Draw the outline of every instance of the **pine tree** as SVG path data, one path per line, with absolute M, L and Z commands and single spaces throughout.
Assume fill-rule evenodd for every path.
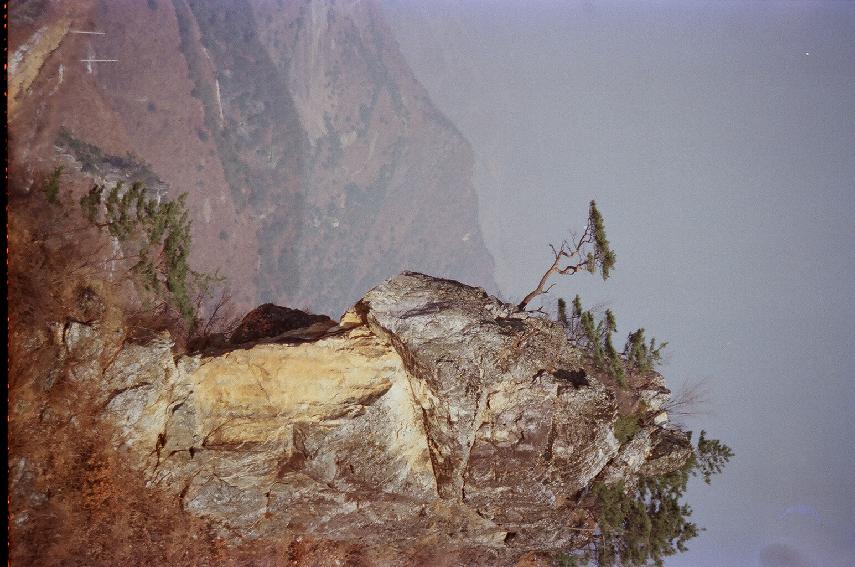
M 611 249 L 610 244 L 606 236 L 603 219 L 593 199 L 589 204 L 588 221 L 582 235 L 579 239 L 564 240 L 558 249 L 551 245 L 554 257 L 553 262 L 542 275 L 535 289 L 526 295 L 518 305 L 519 309 L 524 309 L 535 298 L 548 292 L 551 286 L 547 287 L 547 283 L 553 275 L 572 275 L 584 269 L 593 274 L 599 270 L 604 280 L 609 277 L 616 261 L 616 255 Z
M 644 329 L 641 328 L 629 334 L 625 343 L 624 352 L 628 366 L 642 372 L 648 372 L 653 371 L 655 367 L 661 360 L 661 351 L 669 343 L 665 342 L 658 345 L 655 338 L 651 338 L 649 342 L 646 342 Z
M 147 190 L 143 184 L 138 182 L 126 189 L 120 181 L 105 193 L 104 185 L 95 185 L 80 200 L 80 207 L 85 218 L 96 227 L 105 230 L 121 244 L 136 260 L 130 270 L 143 290 L 165 297 L 190 324 L 195 320 L 196 310 L 191 298 L 192 288 L 207 285 L 210 278 L 191 270 L 188 262 L 191 243 L 191 223 L 186 206 L 186 194 L 182 194 L 175 200 L 163 199 L 159 204 L 156 199 L 147 197 Z
M 693 471 L 694 475 L 700 474 L 703 478 L 706 484 L 710 484 L 712 475 L 721 473 L 725 465 L 734 455 L 733 451 L 726 445 L 718 440 L 706 438 L 706 432 L 702 430 L 699 437 L 696 452 L 696 465 Z
M 591 200 L 589 210 L 589 225 L 593 225 L 594 251 L 589 254 L 588 268 L 593 273 L 597 264 L 599 266 L 603 280 L 607 280 L 616 261 L 616 254 L 610 249 L 610 244 L 606 236 L 603 219 L 596 205 L 595 201 Z
M 693 454 L 682 467 L 672 472 L 655 476 L 640 476 L 636 489 L 628 490 L 623 481 L 608 485 L 596 482 L 592 491 L 595 503 L 592 510 L 597 520 L 597 532 L 589 547 L 565 555 L 560 559 L 563 565 L 588 565 L 593 563 L 600 567 L 638 567 L 650 565 L 663 566 L 665 557 L 686 551 L 688 542 L 699 535 L 701 529 L 690 519 L 692 509 L 681 501 L 686 491 L 689 477 L 700 473 L 708 484 L 712 475 L 720 473 L 733 454 L 729 447 L 717 440 L 707 439 L 703 430 Z
M 581 298 L 577 295 L 573 302 L 573 313 L 564 326 L 572 331 L 569 335 L 571 340 L 578 346 L 587 350 L 596 367 L 609 373 L 618 383 L 622 388 L 626 385 L 623 355 L 617 351 L 613 344 L 612 335 L 617 329 L 616 318 L 611 310 L 606 310 L 603 318 L 598 323 L 592 311 L 582 309 Z M 561 311 L 559 302 L 559 319 Z
M 566 329 L 570 326 L 570 322 L 567 315 L 567 308 L 566 301 L 562 298 L 557 299 L 557 321 Z

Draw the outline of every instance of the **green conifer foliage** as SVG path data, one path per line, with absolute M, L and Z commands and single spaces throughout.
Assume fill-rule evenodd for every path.
M 555 275 L 572 275 L 582 270 L 586 270 L 593 274 L 599 270 L 604 280 L 608 278 L 616 260 L 616 256 L 606 236 L 603 219 L 593 199 L 589 205 L 588 222 L 581 236 L 565 240 L 561 243 L 560 247 L 551 246 L 554 257 L 553 262 L 542 275 L 535 289 L 528 293 L 518 305 L 519 309 L 524 309 L 534 298 L 547 293 L 552 286 L 547 286 L 549 279 Z
M 97 223 L 98 215 L 104 188 L 102 185 L 94 185 L 89 191 L 89 192 L 80 199 L 80 205 L 84 216 L 90 223 L 95 224 Z
M 724 467 L 734 455 L 733 451 L 726 445 L 718 440 L 706 438 L 706 432 L 702 430 L 699 437 L 696 452 L 696 464 L 693 470 L 694 475 L 700 474 L 703 478 L 705 483 L 710 484 L 712 475 L 721 473 Z
M 60 180 L 63 170 L 63 166 L 58 166 L 51 172 L 42 187 L 42 190 L 45 194 L 49 203 L 53 205 L 59 205 L 60 203 L 59 195 L 60 185 Z
M 661 351 L 669 343 L 665 342 L 658 345 L 656 339 L 652 337 L 647 343 L 645 337 L 645 330 L 641 328 L 628 335 L 625 345 L 624 350 L 627 362 L 630 367 L 642 372 L 648 372 L 653 371 L 655 367 L 661 360 Z
M 123 183 L 119 182 L 105 193 L 104 185 L 96 185 L 79 200 L 84 217 L 101 230 L 105 230 L 121 244 L 129 257 L 136 256 L 136 261 L 130 269 L 142 289 L 160 295 L 164 295 L 185 319 L 192 323 L 195 318 L 195 307 L 191 298 L 193 287 L 206 286 L 211 278 L 192 271 L 188 264 L 191 242 L 191 223 L 186 206 L 186 194 L 182 194 L 176 200 L 148 198 L 145 186 L 141 183 L 135 183 L 125 190 Z
M 633 437 L 641 430 L 641 425 L 638 416 L 634 415 L 628 415 L 624 416 L 619 416 L 615 422 L 614 431 L 614 435 L 621 444 L 625 443 Z
M 712 475 L 720 473 L 733 454 L 729 447 L 717 440 L 707 439 L 703 431 L 693 455 L 679 470 L 656 476 L 640 476 L 636 489 L 629 489 L 622 480 L 613 484 L 596 483 L 592 491 L 595 503 L 593 509 L 597 522 L 597 531 L 591 545 L 559 558 L 562 565 L 584 565 L 637 567 L 653 565 L 661 567 L 667 557 L 687 550 L 687 542 L 697 536 L 701 529 L 690 520 L 692 509 L 682 502 L 690 476 L 702 474 L 708 484 Z
M 562 298 L 557 299 L 557 308 L 558 312 L 557 317 L 558 322 L 562 325 L 565 329 L 569 327 L 570 323 L 567 313 L 567 306 L 566 301 Z
M 603 319 L 598 326 L 599 339 L 602 344 L 602 359 L 600 364 L 605 367 L 616 380 L 621 387 L 626 387 L 624 364 L 621 356 L 613 345 L 612 334 L 617 331 L 617 326 L 615 316 L 611 310 L 606 310 L 605 315 Z
M 568 335 L 571 341 L 588 352 L 596 367 L 609 373 L 622 387 L 626 387 L 625 372 L 625 362 L 623 354 L 618 352 L 613 344 L 612 335 L 617 329 L 616 318 L 611 310 L 607 310 L 603 318 L 598 323 L 592 311 L 583 309 L 579 295 L 574 298 L 572 316 L 566 317 L 566 302 L 564 306 L 564 323 L 561 319 L 561 299 L 559 303 L 559 321 L 568 331 Z
M 582 312 L 582 305 L 580 296 L 578 294 L 574 297 L 573 304 L 573 318 L 580 317 Z
M 571 313 L 568 317 L 566 302 L 562 299 L 558 299 L 558 322 L 566 329 L 569 339 L 577 346 L 586 350 L 597 368 L 608 372 L 622 387 L 626 387 L 626 375 L 627 371 L 643 373 L 653 372 L 661 361 L 663 349 L 667 346 L 668 342 L 658 343 L 654 337 L 647 341 L 644 328 L 629 333 L 622 352 L 617 351 L 613 342 L 613 335 L 617 330 L 616 318 L 611 310 L 607 310 L 601 320 L 597 321 L 592 311 L 583 309 L 580 297 L 576 295 L 573 301 Z
M 592 230 L 594 242 L 594 261 L 591 261 L 590 254 L 588 265 L 590 270 L 592 266 L 599 264 L 602 277 L 604 280 L 608 278 L 613 267 L 616 261 L 616 254 L 611 250 L 609 242 L 606 235 L 602 216 L 597 208 L 594 200 L 591 200 L 589 208 L 589 226 L 593 226 Z

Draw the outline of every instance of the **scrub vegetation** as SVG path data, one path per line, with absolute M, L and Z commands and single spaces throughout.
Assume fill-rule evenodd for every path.
M 719 441 L 706 438 L 706 433 L 702 431 L 693 454 L 681 469 L 660 476 L 640 476 L 637 486 L 629 487 L 622 481 L 608 485 L 599 482 L 593 489 L 597 522 L 597 531 L 586 547 L 559 558 L 559 564 L 565 567 L 595 564 L 599 567 L 664 565 L 664 558 L 687 550 L 686 543 L 699 534 L 703 529 L 689 519 L 692 512 L 690 506 L 682 502 L 690 476 L 701 476 L 708 485 L 712 475 L 720 472 L 733 455 L 732 451 Z
M 664 565 L 664 558 L 686 550 L 686 544 L 702 530 L 689 519 L 693 510 L 682 501 L 690 476 L 701 476 L 708 485 L 713 475 L 720 473 L 733 455 L 732 449 L 718 440 L 708 438 L 703 430 L 690 457 L 678 470 L 662 475 L 642 475 L 632 485 L 621 481 L 609 484 L 598 481 L 593 486 L 589 507 L 596 525 L 586 546 L 559 557 L 559 564 L 565 567 L 595 564 L 599 567 Z M 616 316 L 608 308 L 599 319 L 592 309 L 583 309 L 581 298 L 576 294 L 570 309 L 563 297 L 557 300 L 556 320 L 565 330 L 569 341 L 584 351 L 593 368 L 612 380 L 617 388 L 619 411 L 614 427 L 614 435 L 622 446 L 642 430 L 651 413 L 646 404 L 634 395 L 630 378 L 641 383 L 656 370 L 662 359 L 662 351 L 668 344 L 646 336 L 644 327 L 628 333 L 622 352 L 618 351 L 612 338 L 617 329 Z M 526 296 L 518 306 L 524 310 L 533 299 L 549 292 L 548 280 L 555 275 L 572 275 L 583 269 L 593 273 L 600 272 L 604 280 L 608 278 L 617 258 L 606 237 L 603 219 L 595 203 L 591 200 L 587 225 L 580 237 L 563 241 L 559 248 L 551 246 L 555 259 L 541 277 L 535 289 Z
M 184 193 L 175 199 L 151 196 L 142 181 L 135 181 L 128 186 L 118 181 L 110 188 L 96 183 L 75 203 L 70 191 L 61 191 L 63 167 L 56 167 L 35 185 L 41 190 L 30 196 L 30 202 L 46 200 L 47 208 L 37 213 L 30 209 L 32 215 L 49 216 L 52 220 L 39 227 L 35 243 L 42 244 L 43 250 L 31 250 L 37 258 L 50 250 L 63 250 L 62 259 L 79 259 L 72 272 L 86 275 L 87 282 L 101 282 L 127 313 L 149 320 L 143 326 L 168 328 L 182 345 L 205 342 L 203 335 L 225 332 L 234 326 L 229 305 L 230 297 L 221 277 L 192 270 L 189 261 L 192 242 L 191 223 Z M 61 273 L 64 268 L 56 265 L 55 271 Z M 53 278 L 41 284 L 57 283 Z

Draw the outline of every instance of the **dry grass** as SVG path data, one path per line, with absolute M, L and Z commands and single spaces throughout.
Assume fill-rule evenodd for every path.
M 17 416 L 11 428 L 10 458 L 13 470 L 11 501 L 13 514 L 10 538 L 12 565 L 140 565 L 144 563 L 175 565 L 211 565 L 217 554 L 215 539 L 203 523 L 182 512 L 177 502 L 147 488 L 139 474 L 127 468 L 121 456 L 112 449 L 105 426 L 96 419 L 94 411 L 79 400 L 70 399 L 57 408 L 50 404 L 51 419 L 27 419 Z
M 9 242 L 9 422 L 10 558 L 12 566 L 137 565 L 249 565 L 268 566 L 288 564 L 287 543 L 248 543 L 238 546 L 227 546 L 204 521 L 184 512 L 176 499 L 147 486 L 141 473 L 128 467 L 126 458 L 112 447 L 113 429 L 99 418 L 99 408 L 94 405 L 96 386 L 68 380 L 68 371 L 81 361 L 67 360 L 62 342 L 62 326 L 69 320 L 98 323 L 109 353 L 124 341 L 166 328 L 176 331 L 176 320 L 168 310 L 150 310 L 137 299 L 133 283 L 118 270 L 110 274 L 105 263 L 113 254 L 108 238 L 84 224 L 73 206 L 52 207 L 40 192 L 13 191 L 10 195 L 8 238 Z

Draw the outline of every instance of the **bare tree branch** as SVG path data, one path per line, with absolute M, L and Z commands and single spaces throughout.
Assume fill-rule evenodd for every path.
M 666 411 L 670 417 L 684 418 L 708 414 L 709 385 L 707 380 L 703 379 L 695 382 L 685 382 L 662 407 L 662 410 Z
M 557 249 L 553 244 L 549 245 L 553 255 L 553 261 L 540 278 L 536 287 L 524 297 L 518 305 L 519 309 L 524 310 L 531 301 L 537 297 L 548 293 L 552 286 L 547 287 L 547 283 L 552 276 L 557 275 L 563 276 L 572 275 L 581 270 L 585 269 L 593 273 L 599 268 L 604 280 L 609 276 L 609 272 L 615 261 L 615 257 L 606 238 L 602 218 L 594 201 L 590 201 L 588 221 L 581 235 L 577 239 L 572 233 L 569 242 L 566 238 Z
M 553 253 L 554 258 L 553 262 L 541 277 L 535 289 L 525 296 L 518 306 L 521 309 L 525 309 L 528 304 L 538 296 L 546 294 L 555 284 L 545 287 L 548 281 L 554 274 L 563 275 L 571 275 L 587 265 L 588 261 L 587 259 L 572 263 L 562 267 L 562 259 L 568 261 L 580 256 L 583 247 L 587 244 L 591 242 L 591 231 L 589 225 L 576 244 L 571 248 L 567 240 L 563 241 L 557 250 L 553 244 L 549 245 Z

